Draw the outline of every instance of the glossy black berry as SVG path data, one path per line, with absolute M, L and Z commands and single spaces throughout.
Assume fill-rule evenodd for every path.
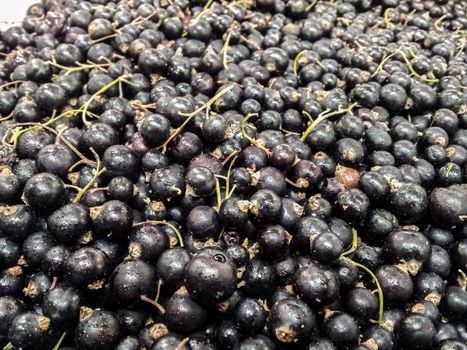
M 431 320 L 427 317 L 422 315 L 415 315 L 410 315 L 405 318 L 401 320 L 396 329 L 396 333 L 399 340 L 406 342 L 406 347 L 410 349 L 420 349 L 427 348 L 431 347 L 432 343 L 432 339 L 435 333 L 435 328 Z
M 314 312 L 310 309 L 306 303 L 298 299 L 292 298 L 286 298 L 274 304 L 268 317 L 267 326 L 270 332 L 274 335 L 276 339 L 283 343 L 296 343 L 308 339 L 315 329 L 316 325 L 316 318 Z
M 339 284 L 337 276 L 332 270 L 324 266 L 316 265 L 312 265 L 302 268 L 295 274 L 294 287 L 299 295 L 306 301 L 312 305 L 328 305 L 335 301 L 339 295 Z
M 71 241 L 76 241 L 84 235 L 90 227 L 91 220 L 88 208 L 81 204 L 68 204 L 53 212 L 48 218 L 47 223 L 48 230 L 52 233 L 57 240 L 63 243 L 67 243 Z
M 158 258 L 169 246 L 169 239 L 166 234 L 155 225 L 146 225 L 138 229 L 130 236 L 130 240 L 128 248 L 130 256 L 135 259 L 141 259 L 150 263 L 156 263 Z
M 348 347 L 357 344 L 360 336 L 360 331 L 355 319 L 350 315 L 346 313 L 336 313 L 331 316 L 325 323 L 325 328 L 327 336 L 333 341 L 333 343 L 343 347 Z
M 216 301 L 224 300 L 233 293 L 236 287 L 236 272 L 233 264 L 227 256 L 221 251 L 211 248 L 207 248 L 197 253 L 186 267 L 185 276 L 186 287 L 195 300 L 205 303 Z
M 139 161 L 136 156 L 134 152 L 129 148 L 123 145 L 115 145 L 106 149 L 103 155 L 102 161 L 106 169 L 106 174 L 111 177 L 118 176 L 132 176 L 136 170 L 136 168 L 139 164 Z
M 406 301 L 411 297 L 413 290 L 413 283 L 408 272 L 405 271 L 398 267 L 391 265 L 384 265 L 377 270 L 376 275 L 383 291 L 384 297 L 387 302 L 392 304 L 396 304 L 401 302 Z
M 182 334 L 191 334 L 204 328 L 205 326 L 207 315 L 206 311 L 188 296 L 181 296 L 176 294 L 167 300 L 165 307 L 165 312 L 164 317 L 168 327 L 173 331 Z
M 56 175 L 49 173 L 41 173 L 33 176 L 27 180 L 24 189 L 24 195 L 27 202 L 35 211 L 42 213 L 49 213 L 60 206 L 63 203 L 64 199 L 65 190 L 63 182 Z
M 143 301 L 142 297 L 153 298 L 155 294 L 156 282 L 155 269 L 150 265 L 141 260 L 127 260 L 118 265 L 111 276 L 110 287 L 112 295 L 117 303 L 124 306 L 129 306 L 141 304 Z
M 10 326 L 8 334 L 13 345 L 25 349 L 33 349 L 39 347 L 46 346 L 50 340 L 48 337 L 48 333 L 50 330 L 50 319 L 37 313 L 29 311 L 19 314 L 13 321 Z
M 111 200 L 99 207 L 93 207 L 91 210 L 91 216 L 96 234 L 104 237 L 108 237 L 112 236 L 117 239 L 128 234 L 128 231 L 133 223 L 133 213 L 128 205 L 118 200 Z
M 277 221 L 281 211 L 282 205 L 280 197 L 274 192 L 270 190 L 259 190 L 250 198 L 250 202 L 249 211 L 252 217 L 260 223 L 272 223 Z
M 79 318 L 79 310 L 82 298 L 80 295 L 75 289 L 71 288 L 56 287 L 49 292 L 44 298 L 42 302 L 42 309 L 45 315 L 50 318 L 51 321 L 55 323 L 66 324 L 70 323 L 73 324 L 77 322 Z
M 66 276 L 73 285 L 79 288 L 98 289 L 102 288 L 106 277 L 109 273 L 110 263 L 108 257 L 100 250 L 95 248 L 85 247 L 72 253 L 67 259 L 64 267 L 66 272 Z
M 266 320 L 266 313 L 264 309 L 259 302 L 253 299 L 249 298 L 244 298 L 237 303 L 233 311 L 233 317 L 235 322 L 239 328 L 240 331 L 245 334 L 254 334 L 259 331 L 264 327 Z
M 76 339 L 78 346 L 89 349 L 113 349 L 117 344 L 121 334 L 121 328 L 120 323 L 116 315 L 108 311 L 100 310 L 93 310 L 84 306 L 80 311 L 80 320 L 77 328 Z

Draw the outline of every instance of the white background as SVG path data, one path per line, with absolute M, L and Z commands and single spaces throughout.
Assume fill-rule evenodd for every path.
M 12 21 L 20 22 L 14 24 L 18 26 L 26 14 L 27 8 L 32 4 L 40 2 L 40 0 L 0 0 L 0 29 L 3 30 L 7 28 L 12 25 Z

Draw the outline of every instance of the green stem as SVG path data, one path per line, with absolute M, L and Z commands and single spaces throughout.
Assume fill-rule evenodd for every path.
M 94 45 L 100 42 L 116 37 L 119 35 L 118 31 L 120 30 L 116 29 L 116 33 L 111 34 L 100 38 L 98 39 L 89 41 L 89 44 Z
M 68 184 L 63 185 L 66 187 L 64 188 L 70 188 L 76 190 L 78 192 L 82 190 L 80 187 L 74 185 Z
M 373 74 L 372 73 L 372 77 L 376 76 L 383 68 L 384 64 L 391 58 L 396 55 L 399 51 L 400 50 L 396 50 L 396 51 L 388 55 L 385 55 L 384 57 Z
M 338 115 L 349 112 L 358 104 L 356 103 L 351 104 L 351 105 L 344 109 L 340 109 L 335 111 L 329 112 L 331 111 L 327 110 L 321 113 L 318 117 L 307 129 L 303 134 L 300 141 L 304 142 L 309 135 L 315 128 L 318 124 L 319 124 L 324 120 L 336 115 Z
M 215 188 L 217 199 L 217 210 L 219 213 L 222 202 L 222 196 L 220 188 L 219 178 L 217 177 L 215 177 L 215 180 L 216 184 Z
M 91 160 L 86 157 L 72 144 L 65 138 L 63 137 L 57 132 L 52 128 L 49 127 L 45 125 L 42 125 L 43 128 L 55 134 L 60 140 L 62 142 L 76 154 L 83 162 L 83 163 L 87 164 L 91 166 L 95 166 L 96 164 L 95 162 Z
M 231 154 L 234 154 L 234 156 L 229 165 L 226 178 L 226 195 L 229 199 L 232 194 L 234 189 L 234 187 L 231 192 L 230 190 L 230 180 L 231 170 L 236 159 L 237 158 L 238 150 L 236 150 Z
M 175 226 L 168 222 L 164 220 L 146 220 L 148 221 L 141 222 L 133 225 L 133 227 L 137 227 L 142 226 L 146 224 L 161 225 L 165 225 L 171 228 L 175 233 L 179 241 L 181 247 L 184 247 L 184 242 L 182 236 L 180 232 Z
M 351 263 L 357 267 L 365 271 L 366 272 L 371 276 L 375 283 L 377 288 L 379 301 L 379 308 L 378 321 L 380 325 L 383 323 L 384 303 L 384 298 L 382 289 L 380 284 L 376 276 L 369 268 L 348 258 L 344 258 L 346 259 Z
M 412 75 L 416 76 L 424 80 L 425 82 L 430 83 L 436 83 L 440 80 L 436 79 L 430 79 L 423 77 L 417 72 L 416 72 L 407 56 L 406 56 L 404 52 L 401 51 L 400 53 L 403 59 Z
M 232 35 L 232 29 L 227 33 L 227 37 L 225 40 L 224 46 L 223 46 L 221 51 L 222 53 L 222 63 L 224 67 L 224 69 L 227 69 L 228 67 L 227 56 L 227 52 L 229 48 L 230 39 Z
M 248 140 L 250 143 L 263 151 L 267 154 L 271 153 L 270 152 L 267 148 L 260 144 L 254 139 L 248 135 L 245 128 L 248 121 L 250 119 L 253 117 L 257 117 L 259 113 L 250 113 L 245 116 L 245 117 L 242 122 L 241 127 L 242 134 L 244 138 Z
M 237 10 L 234 9 L 234 6 L 240 5 L 241 6 L 248 9 L 250 6 L 250 4 L 248 0 L 237 0 L 239 1 L 235 1 L 227 5 L 227 9 L 229 10 L 236 15 L 238 13 Z
M 173 231 L 174 229 L 175 234 L 176 234 L 179 241 L 181 247 L 184 247 L 184 242 L 180 232 L 179 231 L 175 226 L 165 221 L 162 221 L 158 223 L 161 224 L 163 224 L 169 226 Z
M 78 203 L 83 196 L 86 192 L 94 183 L 100 175 L 104 172 L 105 172 L 105 168 L 101 169 L 100 170 L 101 164 L 101 163 L 99 155 L 95 152 L 93 148 L 90 148 L 91 152 L 94 154 L 96 161 L 97 166 L 95 170 L 94 169 L 94 174 L 90 181 L 86 184 L 86 186 L 79 191 L 73 201 L 73 203 Z
M 66 76 L 75 72 L 82 71 L 82 70 L 95 69 L 109 67 L 111 63 L 95 64 L 82 64 L 78 62 L 77 61 L 78 66 L 72 67 L 62 65 L 57 63 L 53 61 L 47 61 L 48 64 L 63 70 L 66 70 L 65 76 Z
M 82 107 L 82 116 L 83 124 L 88 125 L 86 126 L 90 125 L 86 118 L 87 112 L 88 114 L 88 109 L 90 105 L 94 100 L 96 98 L 107 91 L 112 87 L 115 85 L 120 83 L 120 82 L 125 80 L 125 79 L 130 75 L 126 74 L 117 78 L 110 83 L 103 87 L 91 96 Z
M 391 23 L 391 18 L 388 18 L 394 14 L 395 10 L 394 8 L 387 8 L 384 12 L 384 20 L 386 27 L 386 29 L 391 29 L 395 26 Z
M 211 10 L 210 8 L 213 2 L 213 0 L 209 0 L 203 8 L 203 10 L 194 18 L 192 22 L 195 22 L 202 18 L 204 15 L 210 12 L 211 12 Z
M 91 160 L 86 157 L 74 146 L 65 138 L 58 132 L 54 129 L 46 125 L 47 123 L 44 124 L 29 122 L 25 123 L 21 123 L 12 125 L 10 129 L 20 126 L 20 127 L 25 126 L 33 126 L 33 127 L 17 131 L 12 137 L 15 137 L 13 143 L 6 143 L 5 140 L 8 135 L 8 131 L 4 136 L 2 142 L 11 146 L 16 147 L 16 142 L 18 137 L 25 132 L 31 130 L 38 128 L 42 128 L 52 133 L 59 138 L 61 142 L 62 142 L 69 148 L 81 159 L 80 162 L 87 164 L 91 166 L 95 166 L 97 164 Z
M 224 199 L 226 199 L 230 198 L 234 191 L 236 187 L 236 185 L 235 184 L 231 190 L 230 187 L 230 178 L 231 170 L 237 156 L 238 151 L 236 150 L 230 154 L 228 158 L 234 157 L 232 158 L 227 172 L 227 176 L 225 176 L 217 174 L 215 175 L 216 183 L 216 190 L 218 205 L 218 210 L 220 210 L 220 207 L 222 203 L 222 198 L 220 188 L 220 184 L 218 180 L 219 179 L 220 179 L 224 180 L 225 184 L 225 195 Z
M 358 235 L 356 230 L 354 229 L 352 229 L 353 238 L 351 247 L 346 251 L 343 253 L 342 254 L 343 257 L 347 256 L 351 254 L 357 249 L 358 245 Z
M 210 8 L 214 0 L 208 0 L 206 4 L 204 5 L 203 9 L 207 9 Z
M 57 343 L 52 350 L 59 350 L 60 347 L 67 334 L 68 333 L 64 332 L 63 333 Z
M 162 15 L 161 15 L 158 21 L 158 23 L 157 21 L 155 27 L 158 28 L 162 25 L 163 22 L 165 17 Z
M 235 184 L 231 187 L 233 188 L 230 190 L 230 192 L 225 191 L 227 192 L 226 199 L 230 198 L 234 192 L 237 186 L 237 184 Z
M 179 115 L 187 117 L 180 127 L 177 128 L 159 148 L 161 148 L 164 154 L 168 145 L 184 128 L 191 120 L 195 116 L 206 108 L 210 107 L 216 101 L 226 93 L 232 89 L 235 85 L 230 85 L 223 89 L 207 102 L 193 112 L 189 113 L 185 113 L 179 112 Z
M 303 114 L 307 117 L 310 123 L 314 122 L 313 121 L 313 118 L 310 113 L 306 112 L 308 111 L 303 110 L 302 113 Z
M 407 14 L 405 19 L 404 22 L 405 27 L 408 23 L 413 17 L 413 15 L 418 11 L 415 9 L 413 10 Z
M 62 118 L 63 117 L 68 114 L 75 114 L 79 112 L 79 110 L 70 110 L 65 112 L 64 112 L 58 116 L 52 116 L 52 118 L 48 121 L 44 123 L 18 123 L 11 126 L 10 125 L 10 129 L 17 126 L 21 126 L 34 125 L 23 129 L 19 130 L 13 134 L 10 140 L 12 146 L 16 146 L 16 143 L 19 137 L 20 136 L 25 133 L 31 130 L 36 130 L 47 126 Z
M 301 57 L 308 50 L 301 50 L 296 56 L 294 60 L 293 67 L 293 72 L 295 76 L 298 76 L 298 62 Z
M 135 20 L 132 21 L 132 24 L 139 25 L 147 20 L 151 19 L 153 17 L 158 14 L 158 11 L 153 11 L 149 16 L 145 17 L 138 16 Z
M 376 276 L 370 269 L 365 266 L 361 264 L 356 262 L 349 258 L 347 256 L 353 253 L 357 249 L 358 245 L 358 235 L 356 230 L 352 229 L 353 238 L 351 247 L 348 250 L 341 254 L 341 258 L 349 262 L 358 268 L 362 269 L 370 275 L 375 283 L 377 288 L 379 301 L 379 315 L 378 319 L 380 326 L 383 322 L 384 302 L 384 298 L 382 289 L 380 284 Z
M 85 163 L 81 158 L 80 160 L 73 164 L 68 170 L 68 172 L 72 172 L 76 167 L 82 164 L 86 164 Z
M 307 12 L 311 10 L 316 4 L 318 1 L 319 0 L 314 0 L 311 4 L 306 7 L 305 10 Z

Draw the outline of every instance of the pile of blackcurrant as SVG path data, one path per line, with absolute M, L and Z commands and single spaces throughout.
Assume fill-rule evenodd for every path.
M 467 0 L 44 0 L 29 7 L 23 21 L 0 32 L 0 349 L 15 350 L 467 350 Z

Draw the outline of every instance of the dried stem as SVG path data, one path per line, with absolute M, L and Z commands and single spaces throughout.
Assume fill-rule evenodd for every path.
M 183 339 L 182 342 L 179 343 L 174 350 L 182 350 L 189 341 L 189 338 L 187 337 Z
M 24 82 L 26 82 L 26 80 L 17 80 L 13 81 L 0 85 L 0 90 L 2 90 L 7 87 L 18 84 Z
M 234 164 L 238 154 L 238 150 L 235 150 L 229 157 L 233 155 L 233 158 L 229 165 L 226 178 L 226 198 L 230 198 L 231 194 L 232 195 L 234 189 L 233 187 L 231 192 L 230 189 L 230 179 L 231 171 L 233 164 Z
M 141 295 L 140 298 L 141 300 L 150 304 L 154 306 L 163 314 L 165 313 L 165 308 L 160 304 L 154 300 L 151 299 L 144 295 Z
M 387 8 L 384 12 L 384 20 L 386 28 L 390 30 L 394 28 L 394 26 L 391 21 L 391 18 L 394 13 L 395 13 L 395 9 L 393 8 Z

